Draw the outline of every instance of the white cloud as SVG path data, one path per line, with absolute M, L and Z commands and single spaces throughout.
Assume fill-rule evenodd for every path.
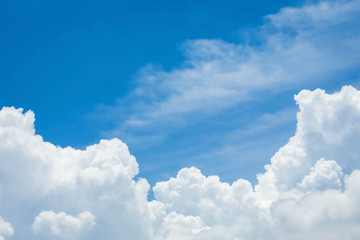
M 243 208 L 243 197 L 252 192 L 251 184 L 247 181 L 241 179 L 235 182 L 231 186 L 227 183 L 220 183 L 218 176 L 211 176 L 206 178 L 197 168 L 190 168 L 188 169 L 182 169 L 178 174 L 176 178 L 172 178 L 166 182 L 158 182 L 154 188 L 153 187 L 155 198 L 165 204 L 173 210 L 179 213 L 187 215 L 201 216 L 205 223 L 213 223 L 218 220 L 215 218 L 220 218 L 225 221 L 227 219 L 237 210 L 240 212 Z M 218 212 L 221 213 L 221 216 L 214 215 Z
M 189 237 L 181 232 L 177 233 L 185 239 L 332 239 L 338 239 L 344 236 L 348 239 L 358 239 L 360 232 L 357 227 L 360 222 L 360 196 L 356 190 L 360 182 L 360 172 L 358 168 L 359 158 L 360 130 L 359 126 L 360 112 L 360 92 L 351 87 L 344 87 L 340 93 L 328 94 L 321 90 L 312 91 L 303 91 L 296 96 L 300 109 L 296 134 L 271 160 L 271 164 L 266 166 L 266 173 L 258 175 L 258 183 L 253 190 L 249 182 L 241 179 L 230 185 L 220 181 L 217 176 L 206 177 L 196 168 L 182 169 L 176 177 L 164 182 L 157 183 L 154 189 L 155 196 L 160 203 L 164 204 L 167 214 L 175 212 L 184 216 L 200 217 L 202 221 L 201 227 L 206 227 L 206 231 L 202 231 Z M 344 176 L 341 166 L 348 165 L 350 173 Z M 342 141 L 334 141 L 333 136 L 340 136 Z M 183 218 L 178 223 L 182 224 Z M 336 160 L 324 160 L 330 158 Z M 312 138 L 314 134 L 316 139 Z
M 124 239 L 261 239 L 318 239 L 324 237 L 328 239 L 358 239 L 360 219 L 360 175 L 358 150 L 360 146 L 360 91 L 346 85 L 340 92 L 328 94 L 319 89 L 314 91 L 302 90 L 295 98 L 299 106 L 297 132 L 274 156 L 263 174 L 258 174 L 258 183 L 253 187 L 249 181 L 240 178 L 231 184 L 220 181 L 218 176 L 205 176 L 195 167 L 181 169 L 177 176 L 166 181 L 157 183 L 153 189 L 155 200 L 147 202 L 149 185 L 145 179 L 133 180 L 139 170 L 136 161 L 129 153 L 125 144 L 118 140 L 103 141 L 84 150 L 56 147 L 36 135 L 33 125 L 34 115 L 31 111 L 23 114 L 21 109 L 3 108 L 0 112 L 0 138 L 1 170 L 1 200 L 0 211 L 6 219 L 16 219 L 17 232 L 13 239 L 44 239 L 51 234 L 60 239 L 97 239 L 101 238 L 116 239 L 120 236 Z M 2 236 L 9 236 L 13 232 L 10 225 L 2 220 Z M 76 217 L 68 212 L 81 212 Z M 44 207 L 53 210 L 43 211 Z
M 311 168 L 310 174 L 304 177 L 302 181 L 298 186 L 306 190 L 324 190 L 332 188 L 337 189 L 341 188 L 342 184 L 341 180 L 343 176 L 342 168 L 334 161 L 328 161 L 324 159 L 320 159 L 320 160 L 316 162 L 315 166 Z
M 95 217 L 90 212 L 86 211 L 81 213 L 76 217 L 67 214 L 63 212 L 56 213 L 52 211 L 42 211 L 35 219 L 32 228 L 35 233 L 48 232 L 56 236 L 60 236 L 68 238 L 78 238 L 77 233 L 78 234 L 82 231 L 92 229 L 95 225 Z
M 296 196 L 300 199 L 289 198 L 277 201 L 273 206 L 272 212 L 273 216 L 276 220 L 274 228 L 278 231 L 273 231 L 275 237 L 279 239 L 320 239 L 324 238 L 329 239 L 337 239 L 341 238 L 357 240 L 360 235 L 360 230 L 358 229 L 360 212 L 359 204 L 360 200 L 359 195 L 354 193 L 359 187 L 359 183 L 360 177 L 359 170 L 355 170 L 349 175 L 345 177 L 345 191 L 330 189 L 322 191 L 318 191 L 300 196 Z
M 23 109 L 3 108 L 0 112 L 0 214 L 17 228 L 13 239 L 40 239 L 33 231 L 54 234 L 61 239 L 68 239 L 69 235 L 81 239 L 209 239 L 233 240 L 238 239 L 358 239 L 360 235 L 360 172 L 359 168 L 360 130 L 360 92 L 348 86 L 335 94 L 326 94 L 324 90 L 301 91 L 295 98 L 300 108 L 296 133 L 273 157 L 263 173 L 258 175 L 258 183 L 253 187 L 248 180 L 240 179 L 231 184 L 220 181 L 218 176 L 204 176 L 199 169 L 193 167 L 181 169 L 177 176 L 166 181 L 157 183 L 154 188 L 155 201 L 148 202 L 147 197 L 150 186 L 145 179 L 134 179 L 139 171 L 137 162 L 124 143 L 117 139 L 104 140 L 83 150 L 59 147 L 44 141 L 41 136 L 35 134 L 34 115 L 31 111 L 22 114 Z M 333 74 L 357 67 L 359 63 L 359 33 L 346 25 L 351 21 L 359 20 L 359 1 L 322 2 L 300 8 L 288 8 L 275 15 L 269 16 L 269 22 L 262 27 L 264 42 L 261 48 L 227 43 L 219 40 L 195 40 L 188 43 L 188 67 L 166 72 L 149 70 L 143 74 L 142 84 L 135 94 L 142 95 L 152 103 L 143 105 L 141 114 L 129 117 L 137 126 L 146 125 L 145 121 L 197 111 L 208 113 L 231 107 L 250 98 L 259 91 L 279 91 L 293 84 L 329 77 Z M 13 232 L 11 225 L 0 217 L 0 237 L 12 236 Z M 81 213 L 75 217 L 65 213 Z
M 131 111 L 123 116 L 122 123 L 114 132 L 126 132 L 132 130 L 155 128 L 164 131 L 164 124 L 171 124 L 175 126 L 185 123 L 179 119 L 186 119 L 187 114 L 191 114 L 191 123 L 196 115 L 209 114 L 235 107 L 239 104 L 257 97 L 280 92 L 289 89 L 303 88 L 311 84 L 333 80 L 339 77 L 343 77 L 345 73 L 359 68 L 360 56 L 360 31 L 355 23 L 359 21 L 360 11 L 360 2 L 356 0 L 323 1 L 297 8 L 284 8 L 277 13 L 266 17 L 266 21 L 257 31 L 255 35 L 260 44 L 231 43 L 220 40 L 200 39 L 187 41 L 183 46 L 186 56 L 183 67 L 166 72 L 152 66 L 145 67 L 138 75 L 139 87 L 128 97 L 132 101 L 129 105 Z M 119 115 L 118 109 L 123 105 L 107 108 L 107 112 L 113 111 L 115 115 Z
M 12 236 L 14 233 L 14 231 L 10 223 L 5 221 L 0 215 L 0 240 L 4 240 L 6 236 Z
M 103 225 L 107 224 L 114 233 L 106 239 L 112 239 L 120 231 L 125 240 L 139 233 L 146 235 L 144 228 L 146 220 L 143 216 L 147 205 L 147 193 L 149 189 L 149 185 L 145 179 L 133 180 L 138 173 L 138 165 L 134 157 L 130 154 L 126 145 L 118 139 L 102 140 L 97 144 L 88 147 L 84 150 L 78 150 L 70 147 L 62 148 L 43 141 L 41 136 L 35 135 L 34 122 L 34 114 L 30 111 L 23 114 L 22 109 L 4 108 L 0 112 L 0 157 L 1 167 L 0 172 L 1 180 L 0 195 L 1 199 L 0 212 L 7 212 L 6 219 L 10 216 L 21 216 L 21 221 L 17 237 L 22 238 L 31 234 L 28 226 L 32 224 L 36 215 L 44 209 L 44 207 L 55 212 L 79 212 L 90 211 L 96 218 L 99 223 L 99 229 L 104 229 Z M 119 230 L 118 225 L 130 225 L 131 227 Z M 24 216 L 24 209 L 32 210 L 27 212 Z M 47 216 L 45 212 L 38 217 Z M 135 225 L 140 230 L 135 230 Z
M 172 212 L 165 217 L 164 217 L 162 225 L 159 231 L 153 239 L 161 240 L 170 239 L 174 240 L 189 239 L 196 239 L 198 235 L 202 232 L 208 231 L 211 227 L 206 227 L 200 217 L 189 216 L 185 216 L 181 214 L 177 214 L 176 212 Z

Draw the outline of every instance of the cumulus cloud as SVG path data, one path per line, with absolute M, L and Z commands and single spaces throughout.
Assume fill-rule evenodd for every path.
M 88 147 L 84 150 L 78 150 L 70 147 L 62 148 L 43 141 L 42 137 L 35 134 L 34 123 L 35 118 L 33 112 L 29 111 L 23 114 L 22 109 L 8 108 L 4 107 L 0 112 L 0 161 L 2 166 L 0 170 L 1 180 L 0 196 L 1 198 L 0 213 L 6 213 L 5 218 L 17 216 L 21 223 L 16 236 L 20 239 L 29 238 L 29 227 L 37 214 L 46 208 L 58 212 L 85 212 L 80 218 L 88 215 L 85 211 L 90 211 L 100 223 L 100 229 L 106 233 L 104 225 L 123 225 L 136 226 L 140 230 L 147 220 L 141 217 L 146 210 L 149 185 L 145 179 L 133 180 L 138 173 L 138 165 L 134 157 L 130 154 L 126 145 L 118 139 L 102 140 L 97 144 Z M 72 224 L 71 217 L 48 212 L 44 212 L 35 219 L 34 230 L 43 229 L 46 222 L 55 230 L 57 225 L 61 228 L 67 226 L 58 222 L 63 220 Z M 133 226 L 119 230 L 113 226 L 114 231 L 107 239 L 114 239 L 114 234 L 120 231 L 125 240 L 134 235 L 138 236 L 138 232 Z M 50 219 L 54 219 L 54 226 L 49 223 Z M 24 214 L 24 209 L 30 209 L 28 213 Z M 145 229 L 138 231 L 146 234 Z M 61 235 L 61 239 L 67 239 Z M 115 218 L 117 222 L 112 222 Z
M 291 197 L 288 196 L 278 200 L 272 207 L 272 213 L 276 221 L 274 225 L 272 235 L 278 239 L 320 239 L 324 238 L 329 239 L 338 239 L 342 237 L 348 239 L 358 239 L 360 232 L 357 226 L 359 225 L 359 202 L 360 200 L 359 195 L 354 193 L 359 186 L 360 175 L 359 170 L 355 170 L 349 175 L 345 176 L 345 191 L 331 189 L 327 189 L 323 191 L 315 191 L 310 194 L 296 193 Z
M 156 198 L 163 205 L 168 215 L 172 214 L 183 215 L 179 220 L 179 225 L 183 225 L 185 216 L 199 217 L 202 221 L 199 228 L 207 231 L 200 231 L 185 239 L 338 239 L 346 234 L 346 239 L 356 239 L 360 236 L 358 226 L 360 217 L 359 206 L 360 201 L 359 194 L 354 192 L 360 182 L 358 165 L 359 161 L 358 150 L 360 146 L 360 123 L 360 92 L 351 87 L 344 87 L 339 93 L 327 94 L 323 90 L 307 91 L 302 91 L 295 98 L 299 106 L 297 131 L 287 144 L 278 151 L 271 160 L 271 164 L 265 166 L 266 172 L 258 175 L 258 184 L 253 188 L 248 181 L 240 179 L 231 184 L 221 182 L 217 176 L 205 177 L 197 168 L 182 169 L 176 177 L 164 182 L 157 183 L 153 190 Z M 342 169 L 344 165 L 348 166 L 348 173 L 344 174 Z M 342 141 L 335 139 L 337 132 Z M 179 232 L 181 236 L 187 236 Z M 164 223 L 168 220 L 163 218 Z
M 50 235 L 60 239 L 119 239 L 195 239 L 319 239 L 323 238 L 330 239 L 358 239 L 360 219 L 360 171 L 358 167 L 360 142 L 360 91 L 346 85 L 340 92 L 329 94 L 319 89 L 312 91 L 304 90 L 294 97 L 300 109 L 297 115 L 297 129 L 295 134 L 274 156 L 265 168 L 265 172 L 257 175 L 258 183 L 254 185 L 244 179 L 239 179 L 231 184 L 221 181 L 218 176 L 206 176 L 198 169 L 193 167 L 181 169 L 175 177 L 163 182 L 158 182 L 153 188 L 155 200 L 147 201 L 149 185 L 145 179 L 134 180 L 138 172 L 138 165 L 124 143 L 116 139 L 102 141 L 83 150 L 57 147 L 42 140 L 41 136 L 35 134 L 34 115 L 31 111 L 22 114 L 22 109 L 4 108 L 0 111 L 0 138 L 1 170 L 1 200 L 0 211 L 5 218 L 15 222 L 18 230 L 13 239 L 47 239 Z M 1 237 L 13 235 L 12 226 L 0 218 Z M 81 212 L 76 217 L 68 212 Z
M 14 233 L 14 231 L 10 223 L 5 221 L 0 215 L 0 240 L 4 240 L 6 236 L 12 236 Z
M 239 214 L 243 210 L 244 206 L 242 201 L 246 201 L 245 196 L 253 191 L 251 185 L 248 181 L 240 179 L 231 185 L 220 182 L 219 177 L 215 176 L 206 177 L 197 169 L 193 167 L 183 169 L 179 172 L 176 178 L 172 178 L 166 182 L 158 182 L 154 188 L 153 187 L 155 198 L 165 205 L 170 206 L 172 210 L 187 215 L 201 216 L 208 223 L 213 223 L 220 219 L 221 221 L 225 221 L 234 214 L 234 211 L 239 211 Z M 218 213 L 222 215 L 216 215 L 215 213 Z
M 328 94 L 319 89 L 312 91 L 304 90 L 294 97 L 300 109 L 297 115 L 297 129 L 295 134 L 271 159 L 264 172 L 257 175 L 258 182 L 253 185 L 245 179 L 239 179 L 231 184 L 221 181 L 218 176 L 205 176 L 199 169 L 192 167 L 181 169 L 176 176 L 166 181 L 157 183 L 153 188 L 155 199 L 149 203 L 147 196 L 150 187 L 146 179 L 136 178 L 139 170 L 136 160 L 130 153 L 126 144 L 117 139 L 104 140 L 81 151 L 70 147 L 63 148 L 44 141 L 34 130 L 35 115 L 32 111 L 3 107 L 0 112 L 0 215 L 17 227 L 13 239 L 48 239 L 49 234 L 61 239 L 129 239 L 159 240 L 172 239 L 220 239 L 225 240 L 244 239 L 359 239 L 360 233 L 360 172 L 359 168 L 360 130 L 360 92 L 348 85 L 339 92 Z M 261 48 L 228 43 L 218 40 L 198 40 L 187 42 L 188 66 L 170 72 L 145 70 L 141 78 L 142 86 L 134 93 L 152 101 L 142 106 L 142 114 L 130 117 L 128 124 L 145 125 L 152 119 L 198 111 L 208 113 L 231 107 L 250 98 L 260 90 L 278 91 L 300 82 L 326 78 L 335 73 L 355 68 L 359 63 L 359 32 L 347 27 L 348 22 L 359 20 L 359 0 L 322 2 L 299 8 L 285 8 L 275 15 L 268 16 L 269 22 L 262 27 L 264 42 Z M 11 236 L 14 231 L 9 223 L 0 218 L 0 238 Z M 69 213 L 80 213 L 75 217 Z
M 165 217 L 164 218 L 162 224 L 159 230 L 154 237 L 154 239 L 162 240 L 169 239 L 179 240 L 184 239 L 196 239 L 201 232 L 205 232 L 211 228 L 204 226 L 202 219 L 198 216 L 185 216 L 181 214 L 177 214 L 176 212 L 172 212 Z
M 63 212 L 56 213 L 52 211 L 42 211 L 35 219 L 34 224 L 33 222 L 32 228 L 35 233 L 48 232 L 56 236 L 65 236 L 68 238 L 74 238 L 79 232 L 90 229 L 95 226 L 95 218 L 90 212 L 86 211 L 81 213 L 76 217 L 67 214 Z
M 341 180 L 343 176 L 342 168 L 334 161 L 327 161 L 323 159 L 317 161 L 314 167 L 312 167 L 309 175 L 305 176 L 299 186 L 301 188 L 309 190 L 314 189 L 324 190 L 327 189 L 332 188 L 336 189 L 341 188 L 342 184 Z

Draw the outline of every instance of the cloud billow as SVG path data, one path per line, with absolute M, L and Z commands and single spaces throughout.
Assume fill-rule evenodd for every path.
M 14 230 L 10 223 L 5 221 L 1 216 L 0 218 L 0 240 L 2 240 L 6 238 L 4 237 L 11 236 L 14 234 Z
M 82 150 L 69 147 L 63 148 L 44 141 L 34 130 L 35 116 L 33 112 L 4 106 L 0 111 L 0 239 L 108 239 L 181 240 L 224 239 L 359 239 L 360 233 L 360 171 L 359 167 L 360 131 L 360 92 L 351 86 L 344 86 L 340 92 L 328 94 L 323 90 L 303 90 L 294 97 L 299 107 L 296 132 L 283 147 L 278 150 L 265 167 L 265 171 L 257 175 L 257 184 L 252 184 L 243 178 L 230 183 L 222 182 L 218 176 L 206 176 L 196 167 L 183 168 L 173 177 L 166 181 L 156 183 L 153 189 L 155 200 L 148 201 L 150 186 L 146 179 L 137 178 L 139 167 L 135 157 L 131 155 L 126 144 L 116 138 L 101 141 Z M 133 111 L 119 128 L 146 127 L 154 122 L 161 124 L 167 120 L 195 112 L 208 114 L 233 107 L 254 97 L 257 93 L 281 91 L 316 79 L 324 82 L 334 74 L 350 71 L 359 67 L 360 60 L 358 27 L 346 27 L 359 20 L 360 4 L 358 0 L 323 1 L 297 8 L 283 8 L 279 13 L 267 16 L 268 22 L 259 28 L 261 46 L 234 44 L 218 40 L 192 40 L 185 44 L 187 59 L 184 67 L 167 72 L 145 69 L 139 76 L 139 86 L 128 99 L 137 99 L 129 108 Z
M 86 211 L 79 214 L 78 213 L 78 217 L 74 217 L 70 215 L 65 214 L 64 212 L 56 213 L 52 211 L 43 211 L 36 217 L 32 226 L 32 229 L 35 233 L 48 231 L 50 235 L 59 236 L 68 239 L 73 238 L 77 239 L 77 232 L 91 229 L 95 224 L 95 218 L 90 212 Z
M 254 187 L 248 180 L 240 179 L 230 184 L 222 181 L 216 176 L 204 176 L 199 169 L 193 167 L 181 169 L 176 177 L 156 184 L 153 189 L 155 200 L 148 202 L 147 197 L 149 185 L 145 179 L 134 179 L 138 173 L 138 165 L 125 144 L 116 139 L 104 140 L 83 150 L 58 147 L 42 140 L 41 136 L 35 134 L 34 124 L 34 114 L 30 111 L 22 114 L 22 109 L 4 108 L 0 111 L 0 128 L 1 180 L 0 232 L 2 239 L 13 234 L 12 239 L 21 239 L 26 235 L 28 239 L 46 239 L 50 238 L 65 239 L 97 239 L 102 236 L 107 239 L 265 239 L 317 239 L 321 237 L 355 239 L 359 238 L 360 198 L 358 191 L 360 184 L 359 156 L 360 132 L 360 92 L 347 85 L 339 92 L 328 94 L 319 89 L 314 91 L 302 90 L 295 98 L 299 106 L 297 131 L 287 144 L 279 150 L 265 167 L 266 171 L 257 175 L 258 182 Z M 14 188 L 22 190 L 14 192 Z

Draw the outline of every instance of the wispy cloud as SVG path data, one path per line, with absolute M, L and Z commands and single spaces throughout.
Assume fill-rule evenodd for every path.
M 142 130 L 155 129 L 162 131 L 168 126 L 163 134 L 179 126 L 189 123 L 218 112 L 235 107 L 242 103 L 258 98 L 262 98 L 285 90 L 316 86 L 320 83 L 335 81 L 341 75 L 358 69 L 360 62 L 360 32 L 357 23 L 360 19 L 359 1 L 324 1 L 298 8 L 283 8 L 278 13 L 264 17 L 265 23 L 251 33 L 253 41 L 246 43 L 231 43 L 220 40 L 208 39 L 190 40 L 184 43 L 182 48 L 186 57 L 182 66 L 168 71 L 164 71 L 155 66 L 150 65 L 143 68 L 136 76 L 137 87 L 127 98 L 119 99 L 115 105 L 99 111 L 101 115 L 106 114 L 113 117 L 115 124 L 111 132 L 116 134 Z M 118 112 L 125 104 L 127 111 Z
M 276 153 L 262 171 L 258 172 L 256 184 L 240 178 L 232 183 L 222 182 L 218 175 L 206 176 L 197 168 L 189 166 L 180 170 L 177 175 L 165 181 L 157 182 L 153 188 L 154 200 L 148 201 L 150 186 L 146 179 L 138 178 L 139 166 L 126 144 L 117 139 L 103 140 L 82 150 L 60 147 L 44 141 L 42 137 L 35 134 L 34 113 L 30 111 L 23 113 L 22 109 L 4 108 L 0 111 L 0 198 L 0 240 L 14 235 L 13 239 L 49 239 L 47 234 L 54 235 L 59 239 L 69 239 L 69 235 L 82 239 L 141 239 L 150 240 L 183 239 L 187 240 L 216 239 L 232 240 L 237 239 L 358 239 L 360 235 L 360 180 L 359 159 L 360 137 L 360 91 L 347 85 L 339 92 L 328 94 L 319 89 L 312 91 L 304 90 L 294 97 L 298 105 L 296 133 Z M 177 125 L 187 124 L 257 98 L 313 83 L 331 81 L 360 67 L 359 36 L 360 0 L 346 1 L 324 1 L 298 8 L 285 8 L 278 13 L 267 17 L 267 22 L 256 31 L 258 44 L 238 44 L 215 40 L 192 40 L 183 45 L 187 56 L 183 67 L 166 72 L 150 66 L 143 69 L 138 75 L 138 86 L 127 98 L 119 99 L 116 106 L 103 106 L 110 120 L 119 113 L 120 125 L 114 124 L 114 131 L 120 132 L 166 128 L 153 138 L 161 137 Z M 291 109 L 263 115 L 256 121 L 227 136 L 230 143 L 244 136 L 269 131 L 263 124 L 275 128 L 291 121 Z
M 274 154 L 274 149 L 278 149 L 287 142 L 289 137 L 293 136 L 296 123 L 296 109 L 290 108 L 286 108 L 272 114 L 268 113 L 264 113 L 246 124 L 240 125 L 232 129 L 231 132 L 217 137 L 217 148 L 207 148 L 206 151 L 195 154 L 187 159 L 187 164 L 200 168 L 204 173 L 211 174 L 217 174 L 225 181 L 231 182 L 233 179 L 237 179 L 240 174 L 255 183 L 256 179 L 255 169 L 261 169 L 263 165 Z M 236 166 L 237 171 L 234 171 L 234 166 Z

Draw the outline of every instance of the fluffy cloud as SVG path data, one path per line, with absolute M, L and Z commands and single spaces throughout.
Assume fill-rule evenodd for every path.
M 323 159 L 317 161 L 314 167 L 311 168 L 310 174 L 304 177 L 302 181 L 298 186 L 305 190 L 310 190 L 315 189 L 324 190 L 330 188 L 338 189 L 341 188 L 342 184 L 341 180 L 343 176 L 342 170 L 340 166 L 334 161 L 327 161 Z
M 57 213 L 50 211 L 43 211 L 36 217 L 34 222 L 32 226 L 33 231 L 37 233 L 44 232 L 48 232 L 56 236 L 66 236 L 66 238 L 76 238 L 78 233 L 85 230 L 91 229 L 95 224 L 95 218 L 90 212 L 86 211 L 81 213 L 76 217 L 67 214 L 63 212 Z
M 181 214 L 199 216 L 207 223 L 211 223 L 212 224 L 218 221 L 222 222 L 231 221 L 231 218 L 236 210 L 239 213 L 244 210 L 244 205 L 247 200 L 246 196 L 250 193 L 252 193 L 252 189 L 251 185 L 248 181 L 240 179 L 231 185 L 220 182 L 219 177 L 215 176 L 206 177 L 197 169 L 193 167 L 188 169 L 182 169 L 178 174 L 176 178 L 172 178 L 166 182 L 160 182 L 153 188 L 155 197 L 157 199 L 171 209 Z
M 293 193 L 293 196 L 284 196 L 276 201 L 272 207 L 272 214 L 275 221 L 272 234 L 276 239 L 338 239 L 342 237 L 348 239 L 358 239 L 360 232 L 358 228 L 360 212 L 359 204 L 360 200 L 359 195 L 356 191 L 359 187 L 360 174 L 359 170 L 355 170 L 349 175 L 345 176 L 344 186 L 344 190 L 327 189 L 323 191 L 317 191 L 305 194 L 301 192 Z
M 0 218 L 0 240 L 4 240 L 6 236 L 12 236 L 14 233 L 14 231 L 10 223 L 5 221 L 1 216 Z
M 153 188 L 156 199 L 162 204 L 168 215 L 163 219 L 164 223 L 159 232 L 166 231 L 167 220 L 173 225 L 177 218 L 180 226 L 184 226 L 185 216 L 198 217 L 198 232 L 194 232 L 191 237 L 187 237 L 191 227 L 186 234 L 179 231 L 175 227 L 173 231 L 186 239 L 321 239 L 338 239 L 346 234 L 346 239 L 358 239 L 360 233 L 357 226 L 360 222 L 359 195 L 356 190 L 360 181 L 360 173 L 358 169 L 359 157 L 357 153 L 360 146 L 360 92 L 351 87 L 344 87 L 339 93 L 327 94 L 321 90 L 300 92 L 295 98 L 300 107 L 297 131 L 287 144 L 278 151 L 271 160 L 271 164 L 265 166 L 266 172 L 258 175 L 258 183 L 253 189 L 247 180 L 240 179 L 231 184 L 220 182 L 217 176 L 206 177 L 196 168 L 183 169 L 178 173 L 177 177 L 165 182 L 160 182 Z M 347 166 L 347 174 L 344 174 L 341 166 Z M 175 212 L 177 216 L 169 219 Z
M 193 167 L 181 169 L 175 177 L 163 182 L 158 182 L 153 188 L 155 200 L 148 202 L 147 197 L 149 185 L 145 179 L 134 180 L 138 170 L 138 165 L 124 143 L 117 139 L 105 140 L 84 150 L 57 147 L 44 141 L 34 132 L 34 114 L 30 111 L 22 114 L 22 109 L 4 108 L 0 111 L 0 138 L 1 170 L 1 215 L 15 224 L 17 231 L 13 239 L 46 239 L 51 235 L 59 239 L 102 239 L 153 239 L 157 240 L 174 239 L 316 239 L 322 238 L 331 239 L 358 239 L 360 219 L 360 171 L 358 167 L 360 142 L 360 91 L 347 85 L 339 92 L 328 94 L 319 89 L 314 91 L 304 90 L 294 97 L 300 109 L 297 115 L 298 123 L 295 135 L 273 157 L 263 173 L 258 175 L 258 183 L 253 187 L 249 181 L 240 179 L 232 183 L 221 182 L 218 176 L 204 176 L 199 169 Z M 11 225 L 0 218 L 0 236 L 10 236 L 13 232 Z M 68 212 L 81 212 L 76 217 Z
M 45 141 L 35 133 L 33 112 L 4 107 L 0 112 L 0 214 L 17 229 L 12 239 L 48 239 L 50 233 L 60 239 L 143 239 L 155 240 L 176 239 L 215 239 L 230 240 L 239 239 L 358 239 L 360 235 L 360 177 L 358 148 L 360 150 L 360 92 L 348 85 L 339 92 L 328 94 L 319 89 L 314 91 L 304 90 L 294 97 L 299 107 L 297 129 L 295 135 L 273 157 L 263 173 L 257 175 L 258 181 L 253 187 L 248 180 L 240 179 L 230 184 L 222 181 L 216 176 L 204 176 L 199 169 L 193 167 L 181 169 L 176 177 L 157 183 L 153 188 L 155 199 L 148 203 L 147 195 L 150 187 L 146 179 L 137 179 L 138 165 L 125 144 L 118 139 L 104 140 L 83 150 L 59 147 Z M 262 48 L 228 43 L 218 40 L 196 40 L 187 42 L 188 66 L 169 72 L 144 70 L 141 85 L 134 94 L 144 99 L 150 99 L 149 104 L 141 105 L 141 114 L 130 117 L 127 125 L 145 125 L 150 121 L 197 111 L 207 113 L 235 106 L 263 90 L 278 91 L 300 83 L 329 77 L 333 74 L 357 68 L 359 63 L 359 33 L 356 28 L 348 28 L 348 23 L 359 21 L 359 0 L 321 2 L 299 8 L 285 8 L 275 15 L 268 16 L 269 21 L 261 29 L 263 40 Z M 14 232 L 11 225 L 0 217 L 0 238 L 11 236 Z M 68 213 L 81 213 L 75 217 Z
M 179 214 L 175 212 L 171 212 L 164 218 L 161 226 L 158 231 L 154 237 L 154 239 L 160 240 L 171 239 L 175 240 L 188 239 L 196 239 L 198 235 L 209 230 L 211 228 L 204 226 L 202 219 L 198 216 L 186 216 Z
M 78 150 L 70 147 L 62 148 L 43 141 L 42 137 L 35 134 L 34 123 L 34 114 L 30 111 L 23 114 L 22 109 L 4 108 L 0 112 L 0 161 L 2 166 L 0 170 L 1 180 L 0 196 L 1 200 L 0 211 L 6 219 L 19 219 L 16 237 L 20 239 L 29 238 L 32 234 L 29 227 L 38 213 L 42 212 L 36 219 L 34 225 L 34 230 L 44 229 L 44 223 L 56 230 L 56 226 L 68 228 L 67 224 L 58 222 L 62 220 L 69 223 L 75 223 L 70 216 L 54 215 L 50 212 L 43 212 L 46 208 L 58 212 L 84 212 L 89 211 L 97 218 L 100 231 L 107 232 L 105 225 L 115 231 L 106 238 L 108 239 L 116 238 L 114 234 L 120 231 L 124 239 L 131 239 L 133 235 L 138 236 L 138 232 L 133 226 L 137 226 L 141 233 L 147 233 L 142 227 L 146 222 L 146 218 L 142 217 L 146 210 L 149 185 L 145 179 L 132 180 L 138 174 L 138 165 L 134 157 L 130 154 L 126 145 L 118 139 L 102 140 L 97 144 L 88 147 L 84 150 Z M 117 225 L 132 226 L 117 231 Z M 49 223 L 52 218 L 55 225 Z M 71 226 L 76 230 L 76 226 Z M 59 235 L 63 239 L 67 238 Z

